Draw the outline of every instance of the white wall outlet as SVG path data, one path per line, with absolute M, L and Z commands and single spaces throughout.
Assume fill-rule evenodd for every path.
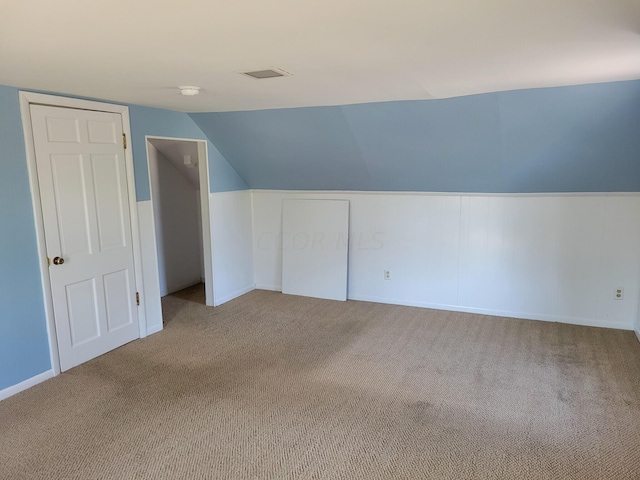
M 624 288 L 620 287 L 617 287 L 614 294 L 614 299 L 619 300 L 623 300 L 624 296 Z
M 386 280 L 390 280 L 391 278 L 390 270 L 384 270 L 384 279 Z

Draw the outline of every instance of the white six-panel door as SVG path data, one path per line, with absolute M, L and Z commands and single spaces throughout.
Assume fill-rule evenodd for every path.
M 67 370 L 139 337 L 137 313 L 131 226 L 124 150 L 122 140 L 122 120 L 120 114 L 35 105 L 31 105 L 31 114 L 38 178 L 42 207 L 47 255 L 50 260 L 49 270 L 61 371 Z

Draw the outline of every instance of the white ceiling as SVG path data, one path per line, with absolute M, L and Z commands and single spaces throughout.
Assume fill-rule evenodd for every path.
M 439 98 L 523 88 L 592 83 L 640 78 L 640 0 L 325 0 L 185 0 L 168 2 L 164 0 L 0 0 L 0 84 L 187 111 L 226 111 L 345 104 L 380 101 Z M 288 77 L 255 81 L 236 72 L 276 66 L 294 74 Z M 177 85 L 202 86 L 201 95 L 189 98 L 178 95 Z

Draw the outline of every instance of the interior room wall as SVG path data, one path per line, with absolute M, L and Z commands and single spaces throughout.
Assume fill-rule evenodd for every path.
M 350 254 L 356 276 L 350 279 L 351 294 L 363 299 L 448 306 L 457 298 L 454 308 L 516 313 L 531 310 L 540 318 L 603 324 L 631 328 L 628 305 L 640 296 L 637 244 L 631 251 L 638 215 L 633 197 L 586 195 L 573 199 L 556 192 L 640 192 L 640 135 L 640 81 L 507 92 L 444 100 L 217 114 L 189 114 L 133 105 L 129 107 L 144 285 L 141 297 L 147 316 L 147 334 L 162 329 L 156 246 L 146 155 L 145 135 L 207 140 L 209 160 L 214 276 L 221 302 L 251 288 L 254 281 L 253 257 L 255 253 L 255 282 L 266 288 L 278 288 L 278 247 L 262 243 L 279 233 L 277 193 L 247 192 L 247 188 L 280 189 L 389 191 L 382 201 L 337 191 L 337 198 L 349 198 L 360 212 L 353 228 L 372 233 L 386 232 L 385 256 L 360 247 Z M 0 248 L 11 253 L 0 273 L 0 393 L 45 373 L 51 368 L 31 200 L 17 88 L 0 86 Z M 393 191 L 450 191 L 460 200 L 457 208 L 446 194 L 438 210 L 407 192 L 407 199 L 394 199 Z M 611 284 L 624 284 L 626 297 L 622 303 L 610 304 Z M 495 192 L 526 193 L 549 192 L 551 197 L 502 197 Z M 436 219 L 447 227 L 442 234 L 423 233 Z M 380 285 L 382 263 L 391 265 L 392 280 Z M 467 286 L 476 285 L 487 295 L 477 299 Z M 577 225 L 557 216 L 568 208 Z M 615 243 L 602 228 L 612 222 Z M 508 279 L 491 286 L 499 270 Z M 451 267 L 458 252 L 460 273 Z M 608 202 L 621 202 L 620 210 L 610 209 Z M 619 215 L 632 209 L 635 220 Z M 370 238 L 371 248 L 379 244 L 377 236 Z M 635 268 L 634 280 L 629 280 L 628 268 Z M 440 281 L 434 281 L 437 269 L 444 275 Z M 478 198 L 456 192 L 478 192 Z M 596 260 L 604 263 L 600 271 L 594 264 Z M 432 250 L 444 252 L 434 259 Z M 371 266 L 362 263 L 370 255 Z
M 140 229 L 140 238 L 145 282 L 143 299 L 147 313 L 148 333 L 162 330 L 162 319 L 156 245 L 156 236 L 153 224 L 152 206 L 150 198 L 150 188 L 145 136 L 151 136 L 200 140 L 206 140 L 210 180 L 210 197 L 227 192 L 244 191 L 249 195 L 247 185 L 188 115 L 184 113 L 132 105 L 130 111 L 136 186 L 136 191 Z M 253 278 L 253 268 L 242 265 L 245 270 L 240 273 L 234 269 L 227 270 L 224 264 L 216 269 L 215 258 L 229 254 L 223 247 L 229 239 L 224 225 L 225 217 L 221 215 L 211 216 L 211 224 L 212 234 L 217 231 L 224 241 L 212 242 L 212 253 L 214 265 L 214 303 L 218 294 L 215 290 L 215 284 L 221 282 L 226 285 L 239 275 Z M 241 209 L 240 213 L 246 216 L 246 222 L 251 223 L 251 213 Z M 219 294 L 228 301 L 233 297 L 225 296 L 225 289 Z M 210 213 L 215 209 L 210 203 Z
M 286 198 L 345 199 L 350 201 L 350 236 L 348 299 L 369 301 L 627 329 L 632 329 L 637 315 L 640 255 L 640 194 L 460 195 L 456 194 L 320 192 L 254 190 L 252 194 L 254 221 L 254 258 L 256 287 L 281 291 L 282 232 L 282 200 Z M 624 300 L 614 300 L 617 286 L 625 289 Z M 384 278 L 384 270 L 390 270 L 390 281 Z
M 0 86 L 0 251 L 5 253 L 0 272 L 0 391 L 51 369 L 49 354 L 48 338 L 40 273 L 40 260 L 38 256 L 35 228 L 18 94 L 18 89 Z
M 363 215 L 351 217 L 366 233 L 377 227 L 396 242 L 385 243 L 385 253 L 365 250 L 351 251 L 350 298 L 470 310 L 579 323 L 632 327 L 635 317 L 638 276 L 636 237 L 637 211 L 624 229 L 619 222 L 629 203 L 610 193 L 640 193 L 640 79 L 622 82 L 509 91 L 438 100 L 408 101 L 238 112 L 198 113 L 190 115 L 253 190 L 256 285 L 280 290 L 279 252 L 262 251 L 264 239 L 279 232 L 280 201 L 271 206 L 265 191 L 300 191 L 304 199 L 318 191 L 332 191 L 340 198 L 350 198 L 351 192 L 378 192 L 375 197 L 357 196 Z M 442 212 L 413 192 L 445 192 L 454 195 L 428 194 L 442 201 Z M 382 264 L 396 263 L 390 281 L 380 284 Z M 625 300 L 611 304 L 615 283 L 624 284 Z M 601 195 L 623 204 L 620 211 L 608 208 Z M 615 219 L 615 241 L 602 229 Z M 431 227 L 435 217 L 448 228 L 439 230 Z M 366 257 L 369 252 L 367 265 L 357 259 Z
M 201 228 L 201 218 L 199 214 L 199 192 L 163 154 L 157 150 L 151 141 L 148 146 L 150 179 L 151 184 L 157 246 L 160 295 L 164 296 L 200 282 L 202 277 Z
M 511 91 L 437 100 L 407 101 L 240 112 L 200 113 L 190 115 L 252 189 L 480 193 L 636 192 L 640 192 L 640 134 L 640 80 L 599 84 Z

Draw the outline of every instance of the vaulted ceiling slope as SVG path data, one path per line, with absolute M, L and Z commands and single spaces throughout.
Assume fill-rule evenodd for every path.
M 334 107 L 323 107 L 219 113 L 195 113 L 190 116 L 251 188 L 261 189 L 468 192 L 640 192 L 640 80 L 602 84 L 502 92 L 441 100 L 376 103 Z
M 163 0 L 39 0 L 23 1 L 3 1 L 0 17 L 0 84 L 190 112 L 232 111 L 440 98 L 517 89 L 640 79 L 640 2 L 636 0 L 398 0 L 394 1 L 368 0 L 329 1 L 323 0 L 182 0 L 176 3 Z M 256 81 L 238 72 L 276 66 L 293 74 L 287 77 Z M 202 86 L 202 94 L 191 98 L 178 95 L 178 85 Z

